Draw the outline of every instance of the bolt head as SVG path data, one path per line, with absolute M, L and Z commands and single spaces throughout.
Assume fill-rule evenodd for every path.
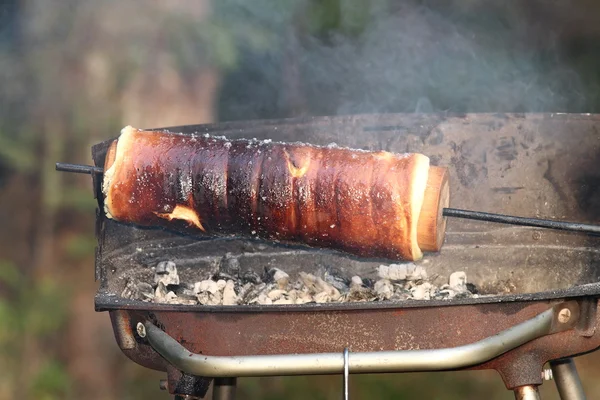
M 140 322 L 139 321 L 136 327 L 137 332 L 139 336 L 143 338 L 146 337 L 146 333 L 145 326 Z
M 561 309 L 558 314 L 558 321 L 563 324 L 568 322 L 570 320 L 571 316 L 571 310 L 567 308 L 563 308 L 565 309 Z
M 553 374 L 552 370 L 548 368 L 549 369 L 544 369 L 541 374 L 542 380 L 546 380 L 546 381 L 554 379 L 553 378 Z

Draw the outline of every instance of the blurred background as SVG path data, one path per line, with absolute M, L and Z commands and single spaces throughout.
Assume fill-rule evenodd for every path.
M 164 374 L 146 370 L 125 358 L 116 345 L 107 313 L 94 313 L 94 203 L 89 177 L 54 172 L 55 161 L 91 164 L 90 145 L 116 136 L 123 126 L 154 127 L 213 122 L 299 116 L 399 112 L 600 112 L 600 4 L 591 0 L 561 1 L 528 0 L 495 2 L 482 0 L 404 1 L 321 0 L 203 0 L 0 0 L 0 399 L 169 399 L 157 386 Z M 513 399 L 495 372 L 352 376 L 351 395 L 357 399 Z M 239 398 L 273 399 L 338 399 L 341 393 L 341 377 L 240 379 Z M 600 353 L 576 359 L 589 399 L 600 395 Z M 542 385 L 543 399 L 557 399 L 553 381 Z

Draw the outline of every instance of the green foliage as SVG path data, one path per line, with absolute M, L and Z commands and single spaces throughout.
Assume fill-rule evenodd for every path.
M 24 172 L 29 172 L 35 167 L 35 158 L 32 149 L 36 139 L 33 135 L 25 133 L 9 135 L 7 128 L 3 129 L 0 129 L 0 159 L 17 170 Z
M 67 243 L 66 248 L 66 252 L 69 257 L 75 260 L 81 260 L 89 257 L 94 254 L 95 248 L 97 244 L 96 240 L 93 236 L 89 235 L 78 235 L 71 238 Z
M 61 195 L 61 206 L 66 209 L 73 211 L 80 212 L 88 215 L 94 212 L 97 206 L 97 202 L 90 194 L 90 188 L 86 187 L 82 188 L 73 186 L 69 186 L 64 188 Z
M 62 364 L 54 360 L 50 360 L 43 365 L 34 379 L 31 385 L 31 390 L 32 398 L 39 400 L 44 400 L 65 399 L 69 393 L 70 385 L 70 377 Z
M 312 0 L 309 4 L 307 12 L 309 25 L 309 32 L 314 35 L 319 36 L 323 36 L 332 33 L 343 34 L 351 36 L 357 36 L 361 34 L 370 22 L 369 13 L 371 6 L 370 2 L 358 0 Z
M 41 367 L 35 371 L 33 379 L 24 379 L 28 386 L 20 388 L 19 383 L 24 377 L 20 375 L 30 361 L 26 357 L 27 347 L 32 341 L 37 343 L 48 340 L 57 333 L 64 323 L 66 315 L 66 293 L 55 281 L 46 278 L 35 281 L 24 276 L 12 263 L 0 260 L 0 286 L 6 288 L 7 295 L 0 300 L 0 365 L 11 365 L 0 379 L 8 389 L 3 389 L 16 393 L 24 394 L 26 398 L 49 399 L 47 400 L 64 398 L 70 383 L 68 376 L 61 363 L 55 359 L 49 358 L 45 359 Z

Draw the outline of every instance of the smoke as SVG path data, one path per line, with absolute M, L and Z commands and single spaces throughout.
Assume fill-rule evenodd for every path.
M 555 20 L 541 19 L 534 4 L 526 6 L 517 2 L 486 2 L 475 0 L 449 2 L 393 1 L 282 2 L 279 7 L 272 7 L 273 2 L 221 2 L 214 15 L 260 26 L 273 41 L 267 51 L 258 51 L 242 46 L 239 66 L 225 77 L 221 98 L 221 119 L 245 119 L 289 116 L 397 112 L 591 112 L 590 93 L 597 85 L 584 80 L 572 63 L 569 45 L 573 40 Z

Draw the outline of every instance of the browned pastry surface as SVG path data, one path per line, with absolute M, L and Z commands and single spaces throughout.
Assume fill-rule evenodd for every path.
M 250 140 L 233 140 L 205 135 L 183 135 L 158 131 L 143 131 L 127 126 L 107 154 L 104 179 L 105 209 L 108 216 L 117 220 L 145 226 L 160 226 L 177 230 L 192 230 L 213 234 L 249 235 L 270 240 L 303 243 L 313 246 L 338 249 L 360 256 L 373 256 L 409 260 L 420 259 L 422 254 L 418 241 L 423 241 L 425 250 L 439 250 L 445 228 L 441 215 L 442 202 L 447 201 L 447 176 L 445 168 L 429 167 L 429 158 L 420 154 L 399 154 L 297 144 Z M 419 222 L 427 187 L 429 210 Z M 425 227 L 417 236 L 418 225 Z

